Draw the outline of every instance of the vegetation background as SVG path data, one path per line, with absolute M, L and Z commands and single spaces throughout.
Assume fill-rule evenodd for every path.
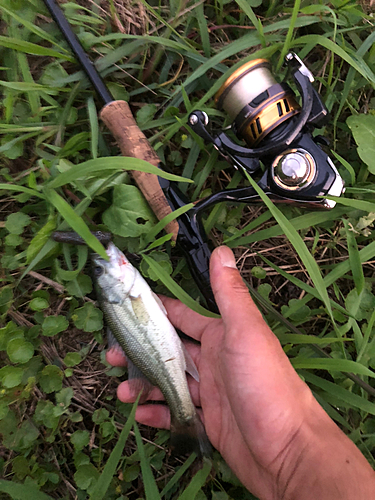
M 125 370 L 105 365 L 102 314 L 96 305 L 87 263 L 88 248 L 55 243 L 49 238 L 54 229 L 102 229 L 112 231 L 117 245 L 139 255 L 140 270 L 156 290 L 185 299 L 200 297 L 179 251 L 167 240 L 126 170 L 141 166 L 120 157 L 116 143 L 97 118 L 98 102 L 63 38 L 40 0 L 0 0 L 0 85 L 2 90 L 0 125 L 0 321 L 0 497 L 22 499 L 206 499 L 219 500 L 255 498 L 243 488 L 216 452 L 212 465 L 191 458 L 172 458 L 168 452 L 168 432 L 136 427 L 133 407 L 116 401 L 116 387 Z M 232 70 L 252 58 L 269 57 L 279 81 L 286 74 L 281 61 L 289 50 L 296 51 L 316 77 L 315 85 L 330 111 L 332 119 L 322 133 L 330 140 L 333 158 L 346 183 L 346 191 L 332 211 L 312 212 L 289 206 L 216 206 L 204 223 L 215 245 L 225 243 L 234 249 L 243 276 L 296 369 L 309 384 L 319 402 L 362 451 L 371 464 L 375 465 L 375 297 L 373 293 L 375 253 L 375 184 L 375 43 L 373 1 L 335 0 L 331 1 L 219 0 L 198 1 L 180 0 L 83 0 L 61 4 L 66 16 L 116 99 L 128 99 L 138 123 L 170 171 L 194 181 L 180 185 L 193 201 L 217 190 L 245 183 L 213 149 L 192 137 L 186 124 L 189 112 L 196 108 L 205 110 L 216 124 L 227 124 L 225 116 L 214 107 L 213 96 Z

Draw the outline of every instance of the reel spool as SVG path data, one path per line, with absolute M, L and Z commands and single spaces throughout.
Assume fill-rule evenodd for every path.
M 300 112 L 301 108 L 295 99 L 295 95 L 286 83 L 278 84 L 271 73 L 269 60 L 261 59 L 256 59 L 245 64 L 236 70 L 225 82 L 215 96 L 215 102 L 218 108 L 226 112 L 233 122 L 232 128 L 239 139 L 243 139 L 250 147 L 257 146 L 273 130 Z

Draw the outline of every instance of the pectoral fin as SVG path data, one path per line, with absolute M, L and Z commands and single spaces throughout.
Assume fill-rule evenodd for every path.
M 184 344 L 182 344 L 183 351 L 186 363 L 186 372 L 192 376 L 198 383 L 199 381 L 199 375 L 198 370 L 191 356 L 187 350 Z
M 130 296 L 133 311 L 138 320 L 141 324 L 147 325 L 149 321 L 150 317 L 148 312 L 141 297 L 142 296 L 134 297 Z

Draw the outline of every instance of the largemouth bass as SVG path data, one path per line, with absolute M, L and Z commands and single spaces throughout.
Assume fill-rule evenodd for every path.
M 130 388 L 137 396 L 142 388 L 141 399 L 145 400 L 153 386 L 158 386 L 163 394 L 171 412 L 171 443 L 176 452 L 196 451 L 204 455 L 210 455 L 211 447 L 204 428 L 191 399 L 186 376 L 186 372 L 190 373 L 195 379 L 199 380 L 197 368 L 181 341 L 176 331 L 167 316 L 166 311 L 160 300 L 152 291 L 146 281 L 114 244 L 110 243 L 107 249 L 109 263 L 96 254 L 92 257 L 94 267 L 93 271 L 96 283 L 99 303 L 108 326 L 116 340 L 128 359 L 128 372 Z

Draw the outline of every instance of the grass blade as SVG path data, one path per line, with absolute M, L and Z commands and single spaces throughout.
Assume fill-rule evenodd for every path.
M 152 500 L 162 500 L 154 477 L 148 460 L 145 453 L 144 447 L 140 433 L 137 425 L 134 421 L 134 431 L 138 450 L 140 458 L 142 477 L 145 490 L 146 498 Z
M 181 479 L 184 474 L 192 464 L 196 458 L 197 455 L 194 453 L 192 453 L 182 466 L 179 469 L 172 477 L 168 482 L 161 492 L 160 495 L 162 497 Z
M 278 333 L 277 336 L 282 344 L 288 344 L 288 343 L 297 345 L 300 344 L 305 344 L 328 345 L 335 342 L 353 341 L 349 338 L 324 337 L 320 338 L 313 335 L 297 334 L 290 334 Z
M 85 241 L 88 246 L 95 252 L 107 260 L 109 259 L 103 246 L 97 238 L 93 236 L 83 219 L 77 215 L 71 206 L 54 190 L 46 188 L 45 193 L 47 199 L 56 209 L 74 231 L 76 231 Z
M 50 182 L 48 186 L 51 188 L 56 188 L 72 182 L 80 178 L 92 177 L 100 173 L 112 171 L 135 170 L 151 173 L 172 181 L 193 183 L 192 179 L 186 179 L 176 175 L 168 173 L 143 160 L 137 158 L 117 156 L 119 157 L 106 157 L 89 160 L 80 164 L 75 165 L 67 171 L 62 173 Z
M 98 151 L 99 129 L 99 125 L 98 120 L 97 113 L 93 97 L 91 96 L 88 100 L 87 105 L 90 125 L 91 135 L 91 150 L 92 158 L 95 159 L 98 157 Z
M 149 256 L 144 254 L 143 258 L 150 267 L 157 275 L 160 280 L 175 296 L 177 298 L 193 310 L 204 316 L 208 317 L 219 318 L 220 316 L 206 309 L 201 305 L 197 302 L 181 288 L 161 266 L 153 259 Z
M 353 228 L 350 228 L 348 220 L 343 220 L 347 238 L 348 249 L 349 255 L 349 261 L 354 281 L 358 296 L 360 295 L 363 289 L 365 282 L 362 266 L 360 259 L 358 248 L 356 240 L 354 233 Z
M 311 369 L 322 370 L 320 369 L 344 372 L 348 372 L 361 375 L 370 377 L 375 378 L 375 373 L 363 365 L 355 361 L 342 359 L 326 358 L 311 358 L 297 357 L 290 360 L 295 369 Z
M 320 377 L 308 372 L 302 370 L 300 373 L 304 377 L 306 381 L 325 391 L 329 394 L 335 397 L 341 399 L 345 403 L 350 405 L 351 407 L 360 409 L 372 415 L 375 415 L 375 404 L 358 395 L 354 394 L 341 386 L 332 382 L 325 380 Z
M 336 207 L 330 211 L 320 212 L 310 212 L 292 219 L 289 222 L 295 230 L 302 230 L 310 227 L 311 226 L 318 225 L 331 220 L 336 220 L 343 215 L 350 213 L 348 210 L 341 207 Z M 283 229 L 277 224 L 264 230 L 258 231 L 250 235 L 241 237 L 241 232 L 237 238 L 237 234 L 225 241 L 228 246 L 232 247 L 246 245 L 256 242 L 283 235 Z M 254 223 L 259 219 L 257 218 Z
M 31 195 L 31 196 L 35 196 L 42 199 L 45 199 L 45 196 L 37 191 L 33 189 L 25 187 L 26 186 L 16 185 L 12 184 L 0 183 L 0 190 L 11 191 L 17 191 L 27 193 Z
M 334 325 L 335 325 L 330 302 L 325 284 L 322 277 L 321 272 L 315 260 L 309 251 L 301 237 L 285 216 L 271 201 L 251 177 L 247 173 L 247 178 L 253 187 L 272 214 L 297 252 L 305 266 L 314 284 L 316 289 L 330 316 Z
M 178 500 L 191 500 L 195 498 L 197 494 L 201 489 L 204 485 L 211 470 L 212 466 L 211 462 L 208 460 L 206 460 L 202 468 L 196 473 L 187 487 L 183 492 L 178 498 Z
M 74 58 L 66 53 L 64 54 L 52 49 L 47 48 L 33 43 L 20 40 L 15 38 L 0 36 L 0 46 L 12 49 L 18 51 L 33 55 L 37 55 L 50 57 L 54 57 L 59 59 L 63 59 L 70 62 L 75 62 Z
M 195 205 L 192 203 L 185 205 L 174 211 L 166 216 L 157 223 L 147 234 L 143 243 L 143 248 L 144 248 L 153 241 L 158 234 L 171 222 L 177 218 L 191 209 Z
M 289 51 L 292 38 L 297 19 L 301 4 L 301 0 L 295 0 L 295 2 L 290 20 L 290 23 L 285 41 L 281 52 L 276 70 L 278 72 L 284 62 L 284 58 Z
M 111 453 L 90 497 L 90 500 L 101 500 L 104 498 L 113 477 L 116 471 L 123 452 L 129 434 L 132 427 L 135 422 L 135 413 L 139 399 L 139 395 L 133 406 L 131 412 L 124 427 L 123 428 L 116 444 Z

